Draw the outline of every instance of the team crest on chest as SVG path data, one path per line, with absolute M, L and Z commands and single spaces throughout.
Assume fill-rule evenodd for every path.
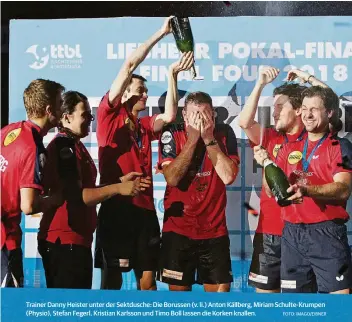
M 299 151 L 294 151 L 290 153 L 288 157 L 288 163 L 292 165 L 297 164 L 302 158 L 302 153 Z
M 6 146 L 7 146 L 14 142 L 18 137 L 20 135 L 21 129 L 22 128 L 18 128 L 18 129 L 13 130 L 8 133 L 5 138 L 3 143 L 5 147 Z
M 281 146 L 281 144 L 276 144 L 274 147 L 272 152 L 274 157 L 276 158 L 279 150 L 280 150 Z

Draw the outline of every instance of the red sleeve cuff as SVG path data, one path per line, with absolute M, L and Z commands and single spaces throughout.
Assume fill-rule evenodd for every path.
M 100 106 L 101 107 L 108 110 L 114 109 L 114 110 L 121 107 L 121 98 L 117 99 L 112 105 L 109 100 L 109 92 L 111 91 L 108 91 L 104 96 L 101 101 Z

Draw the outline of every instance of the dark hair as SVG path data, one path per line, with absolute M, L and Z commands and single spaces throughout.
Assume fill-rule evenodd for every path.
M 331 88 L 318 86 L 311 86 L 302 92 L 302 102 L 305 97 L 311 98 L 312 97 L 316 97 L 316 96 L 321 98 L 327 111 L 333 111 L 336 116 L 334 117 L 337 117 L 339 105 L 339 98 Z
M 289 97 L 289 100 L 294 109 L 297 109 L 301 107 L 303 98 L 302 97 L 302 93 L 307 87 L 299 85 L 300 84 L 294 84 L 284 83 L 284 84 L 274 89 L 273 93 L 274 97 L 276 95 L 285 95 Z
M 130 82 L 131 83 L 133 79 L 138 79 L 144 82 L 147 82 L 147 79 L 142 76 L 136 74 L 132 74 Z
M 64 113 L 68 114 L 72 114 L 75 110 L 76 105 L 81 102 L 86 103 L 84 102 L 88 101 L 87 97 L 83 94 L 77 91 L 67 91 L 63 96 L 63 103 L 61 108 L 61 112 Z
M 130 86 L 132 83 L 133 79 L 138 79 L 144 82 L 148 81 L 142 76 L 136 74 L 132 74 L 130 81 L 127 87 L 126 88 L 127 92 L 131 91 L 130 90 Z
M 44 116 L 46 112 L 46 108 L 49 104 L 55 108 L 56 104 L 57 95 L 65 90 L 64 86 L 54 81 L 42 79 L 37 79 L 32 81 L 24 91 L 23 98 L 26 111 L 29 118 L 40 118 Z
M 343 127 L 342 121 L 334 115 L 336 114 L 334 112 L 332 116 L 329 121 L 329 122 L 332 128 L 331 127 L 331 132 L 336 133 L 341 131 Z
M 186 108 L 189 103 L 202 104 L 209 104 L 213 109 L 212 100 L 212 99 L 209 94 L 206 94 L 208 93 L 197 91 L 199 92 L 195 92 L 188 94 L 185 100 L 185 104 L 184 106 L 185 110 Z

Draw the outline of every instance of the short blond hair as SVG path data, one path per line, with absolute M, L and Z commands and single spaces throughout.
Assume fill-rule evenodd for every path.
M 26 111 L 29 118 L 42 118 L 45 114 L 46 108 L 48 105 L 55 106 L 57 94 L 65 90 L 64 86 L 54 81 L 42 79 L 37 79 L 32 81 L 24 91 L 23 98 Z

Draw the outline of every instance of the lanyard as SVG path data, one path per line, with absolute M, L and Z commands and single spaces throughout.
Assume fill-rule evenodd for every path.
M 297 139 L 294 141 L 296 142 L 301 140 L 306 132 L 306 131 L 304 128 L 301 133 Z M 288 143 L 289 142 L 288 138 L 286 134 L 284 134 L 284 139 L 285 143 Z
M 138 155 L 140 165 L 142 170 L 143 170 L 144 172 L 143 167 L 147 165 L 147 161 L 145 161 L 145 157 L 146 157 L 145 153 L 143 151 L 142 132 L 140 121 L 138 118 L 135 126 L 136 128 L 137 129 L 132 131 L 132 139 L 135 145 L 136 144 L 137 145 Z M 134 123 L 132 120 L 130 121 Z
M 132 134 L 132 136 L 140 151 L 142 147 L 142 140 L 140 120 L 138 118 L 137 120 L 137 124 L 135 126 L 137 131 L 134 130 Z M 131 122 L 133 122 L 132 120 Z
M 309 156 L 308 159 L 306 159 L 308 146 L 308 137 L 306 138 L 303 151 L 302 160 L 303 171 L 306 172 L 307 172 L 309 165 L 314 154 L 317 149 L 323 142 L 328 136 L 329 133 L 326 133 L 318 142 L 314 147 Z

